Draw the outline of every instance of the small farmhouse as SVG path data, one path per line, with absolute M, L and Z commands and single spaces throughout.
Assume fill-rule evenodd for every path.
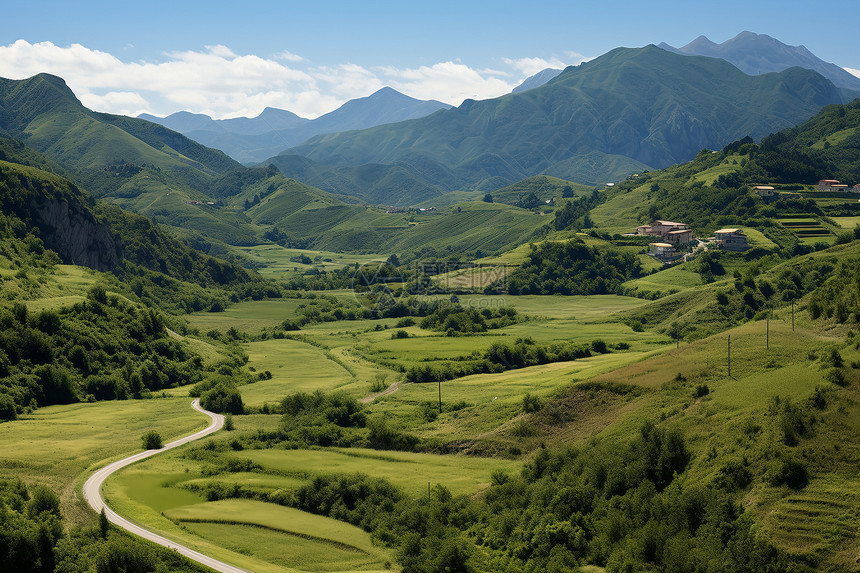
M 661 220 L 656 220 L 650 225 L 645 225 L 637 227 L 637 234 L 659 237 L 665 241 L 673 245 L 683 245 L 693 240 L 693 235 L 692 231 L 687 224 L 677 222 Z
M 849 185 L 843 184 L 838 180 L 824 179 L 819 181 L 817 186 L 820 190 L 824 191 L 837 192 L 843 192 L 848 191 Z
M 663 262 L 670 262 L 678 258 L 681 254 L 671 244 L 659 242 L 660 243 L 651 243 L 649 246 L 649 255 Z
M 728 228 L 715 231 L 714 238 L 716 246 L 723 249 L 733 251 L 743 251 L 749 248 L 747 237 L 741 229 L 737 228 Z

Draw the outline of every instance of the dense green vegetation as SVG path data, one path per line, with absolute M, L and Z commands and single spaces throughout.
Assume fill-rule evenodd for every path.
M 202 375 L 203 365 L 200 357 L 167 334 L 163 318 L 156 311 L 140 309 L 116 296 L 107 296 L 103 288 L 95 286 L 90 292 L 88 300 L 57 311 L 52 310 L 30 313 L 25 305 L 17 303 L 11 308 L 0 309 L 0 356 L 3 395 L 11 398 L 19 412 L 40 406 L 84 400 L 103 400 L 139 398 L 154 391 L 196 382 Z
M 580 240 L 573 240 L 564 242 L 549 241 L 533 246 L 526 262 L 506 279 L 503 285 L 487 287 L 490 292 L 503 287 L 509 294 L 547 294 L 584 295 L 618 293 L 623 282 L 641 275 L 641 262 L 629 252 L 615 251 L 589 247 Z
M 19 480 L 1 479 L 0 484 L 0 559 L 7 570 L 24 573 L 81 572 L 115 573 L 137 571 L 160 571 L 167 567 L 176 572 L 195 572 L 201 570 L 172 551 L 153 547 L 127 534 L 114 530 L 103 516 L 99 527 L 65 531 L 58 497 L 49 489 L 39 485 L 28 487 Z

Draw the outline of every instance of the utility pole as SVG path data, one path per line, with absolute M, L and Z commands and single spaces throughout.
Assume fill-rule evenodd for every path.
M 441 379 L 439 379 L 438 384 L 438 392 L 439 410 L 440 415 L 442 412 L 441 388 Z
M 731 336 L 729 333 L 728 338 L 728 354 L 727 352 L 728 360 L 728 377 L 731 377 Z

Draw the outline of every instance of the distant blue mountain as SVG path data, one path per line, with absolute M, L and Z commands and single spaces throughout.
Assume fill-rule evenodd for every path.
M 771 72 L 779 72 L 791 67 L 799 67 L 815 71 L 832 81 L 837 87 L 860 91 L 860 78 L 856 77 L 837 65 L 823 61 L 803 46 L 789 46 L 767 35 L 744 31 L 733 38 L 718 45 L 704 36 L 700 36 L 688 44 L 680 48 L 675 48 L 662 42 L 659 47 L 679 54 L 704 56 L 721 58 L 731 63 L 744 72 L 750 75 L 759 75 Z
M 311 121 L 288 111 L 267 107 L 260 115 L 254 118 L 243 117 L 221 120 L 215 120 L 204 114 L 195 114 L 185 111 L 176 112 L 163 119 L 149 114 L 140 114 L 138 118 L 157 123 L 184 134 L 194 131 L 222 131 L 230 133 L 245 135 L 259 135 L 272 131 L 299 127 Z
M 260 162 L 288 148 L 299 144 L 316 135 L 368 128 L 410 119 L 420 118 L 442 109 L 449 109 L 450 105 L 434 100 L 419 100 L 405 95 L 389 87 L 384 87 L 370 96 L 350 100 L 337 109 L 312 120 L 300 117 L 291 112 L 274 108 L 266 108 L 258 117 L 215 120 L 204 114 L 195 114 L 183 111 L 161 118 L 148 114 L 140 114 L 139 118 L 164 125 L 210 147 L 220 149 L 235 159 L 245 163 Z

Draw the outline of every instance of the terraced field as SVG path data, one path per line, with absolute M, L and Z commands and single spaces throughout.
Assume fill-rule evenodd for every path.
M 777 219 L 781 225 L 794 233 L 802 243 L 812 244 L 819 242 L 823 242 L 831 244 L 835 241 L 835 236 L 829 229 L 824 226 L 818 218 L 806 216 L 798 216 Z

